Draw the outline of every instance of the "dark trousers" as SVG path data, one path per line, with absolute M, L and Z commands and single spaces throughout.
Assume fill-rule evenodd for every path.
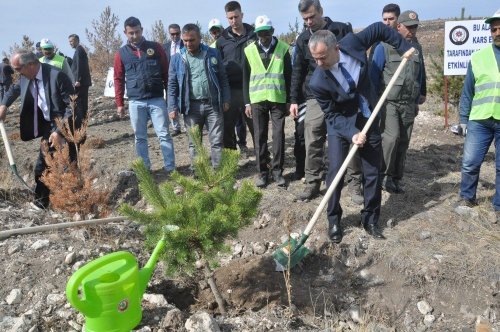
M 224 112 L 224 148 L 236 149 L 237 142 L 239 146 L 246 146 L 246 132 L 245 123 L 247 125 L 252 137 L 253 142 L 254 140 L 253 120 L 245 116 L 244 112 L 245 106 L 244 107 L 242 88 L 231 88 L 231 99 L 229 111 Z M 238 143 L 235 131 L 235 130 L 238 132 Z
M 304 133 L 304 121 L 299 121 L 299 119 L 295 119 L 295 126 L 294 139 L 295 137 L 294 146 L 294 151 L 295 163 L 296 167 L 295 172 L 298 174 L 304 174 L 305 166 L 305 161 L 306 153 Z
M 1 102 L 4 96 L 7 92 L 9 90 L 10 84 L 0 83 L 0 102 Z
M 381 136 L 379 127 L 377 123 L 373 123 L 367 134 L 367 140 L 363 147 L 359 148 L 358 151 L 360 157 L 363 180 L 364 207 L 361 212 L 362 214 L 361 220 L 363 225 L 372 224 L 377 224 L 379 219 L 381 202 L 381 189 L 379 185 L 379 176 L 380 164 L 382 156 L 381 145 Z M 352 137 L 342 137 L 338 133 L 327 121 L 328 141 L 328 156 L 330 165 L 326 179 L 328 187 L 332 183 L 342 164 L 348 153 Z M 329 223 L 339 225 L 342 215 L 342 209 L 340 205 L 340 199 L 344 178 L 343 176 L 333 193 L 328 203 L 327 214 Z M 361 131 L 367 120 L 359 113 L 356 122 L 356 127 Z
M 49 140 L 51 126 L 49 122 L 45 120 L 41 120 L 39 123 L 39 129 L 42 133 L 42 138 L 40 142 L 40 148 L 38 157 L 36 163 L 35 162 L 34 174 L 36 186 L 35 187 L 35 201 L 41 206 L 45 208 L 49 207 L 49 202 L 50 190 L 41 180 L 43 173 L 47 167 L 42 149 L 42 144 L 49 144 L 49 153 L 55 152 L 55 149 L 50 147 Z M 69 153 L 70 161 L 76 160 L 76 151 L 73 143 L 69 143 Z M 64 148 L 68 148 L 67 144 Z
M 382 143 L 383 156 L 381 172 L 382 176 L 389 176 L 397 180 L 401 180 L 403 176 L 404 172 L 406 156 L 410 141 L 415 117 L 416 104 L 412 103 L 403 103 L 387 102 L 381 119 Z
M 272 149 L 273 153 L 272 166 L 272 170 L 273 174 L 282 174 L 285 154 L 284 147 L 285 137 L 284 130 L 286 115 L 286 104 L 282 103 L 277 103 L 265 101 L 251 105 L 252 109 L 253 126 L 256 134 L 255 145 L 255 149 L 257 169 L 260 174 L 268 174 L 267 159 L 269 155 L 268 146 L 268 139 L 269 121 L 271 118 L 272 126 Z
M 81 86 L 75 88 L 75 91 L 78 96 L 76 100 L 76 106 L 78 111 L 82 118 L 82 121 L 87 116 L 88 108 L 88 96 L 89 86 Z

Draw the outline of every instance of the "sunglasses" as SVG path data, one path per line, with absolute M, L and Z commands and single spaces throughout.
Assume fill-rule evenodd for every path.
M 179 36 L 180 34 L 180 32 L 176 32 L 174 33 L 170 33 L 171 36 Z
M 492 33 L 495 33 L 500 30 L 500 27 L 495 27 L 490 29 Z

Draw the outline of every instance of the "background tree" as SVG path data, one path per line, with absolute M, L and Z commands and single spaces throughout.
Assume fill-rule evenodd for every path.
M 429 93 L 434 95 L 444 102 L 445 98 L 444 82 L 445 78 L 444 71 L 444 50 L 441 50 L 437 58 L 430 56 L 430 70 L 426 71 L 430 73 L 431 81 L 428 85 Z M 459 103 L 465 76 L 448 76 L 448 103 L 452 106 L 450 114 L 458 114 Z M 437 113 L 441 115 L 441 111 Z
M 145 200 L 152 208 L 146 212 L 135 209 L 126 203 L 119 209 L 120 213 L 146 226 L 146 241 L 152 249 L 164 234 L 162 230 L 165 225 L 175 225 L 179 227 L 179 231 L 166 233 L 166 247 L 162 257 L 169 275 L 192 274 L 196 267 L 202 269 L 218 304 L 221 313 L 225 313 L 224 301 L 213 279 L 210 264 L 214 265 L 218 253 L 228 249 L 224 242 L 229 237 L 236 237 L 238 230 L 249 223 L 256 214 L 262 194 L 248 179 L 236 185 L 239 155 L 237 151 L 224 149 L 220 166 L 216 171 L 212 168 L 208 151 L 202 145 L 199 131 L 192 131 L 198 155 L 194 163 L 196 178 L 184 176 L 177 172 L 173 173 L 170 180 L 157 186 L 141 158 L 132 165 L 138 178 L 140 190 Z
M 296 42 L 295 41 L 297 36 L 301 33 L 303 26 L 300 25 L 298 19 L 296 18 L 295 22 L 293 25 L 289 23 L 289 30 L 287 33 L 283 33 L 277 36 L 277 38 L 291 45 Z
M 86 34 L 93 51 L 89 55 L 89 61 L 93 74 L 99 74 L 106 75 L 108 68 L 113 66 L 114 53 L 121 47 L 123 40 L 117 31 L 117 27 L 119 23 L 119 17 L 112 13 L 111 9 L 108 5 L 101 14 L 99 18 L 92 20 L 92 30 L 86 29 Z
M 10 46 L 9 49 L 8 53 L 4 51 L 2 53 L 4 57 L 8 57 L 10 60 L 10 58 L 15 51 L 23 49 L 23 50 L 32 51 L 32 53 L 35 49 L 34 45 L 36 45 L 34 41 L 30 39 L 30 37 L 26 35 L 23 35 L 21 43 L 21 45 L 14 43 L 14 45 Z
M 161 20 L 159 20 L 154 22 L 154 23 L 151 27 L 151 32 L 147 33 L 147 39 L 150 40 L 163 44 L 167 42 L 169 38 L 168 32 L 163 23 Z

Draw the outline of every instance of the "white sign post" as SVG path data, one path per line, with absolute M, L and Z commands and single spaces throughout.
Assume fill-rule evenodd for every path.
M 469 20 L 465 21 L 451 21 L 445 22 L 445 26 L 444 73 L 445 76 L 461 75 L 466 75 L 468 65 L 471 56 L 473 52 L 491 44 L 492 40 L 489 24 L 484 23 L 484 20 Z

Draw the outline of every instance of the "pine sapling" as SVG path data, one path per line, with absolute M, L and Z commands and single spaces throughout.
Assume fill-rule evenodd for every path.
M 197 129 L 190 132 L 196 143 L 197 156 L 193 162 L 197 178 L 184 176 L 177 172 L 173 172 L 169 181 L 157 185 L 141 159 L 134 161 L 133 168 L 139 181 L 139 188 L 145 200 L 152 208 L 146 212 L 135 209 L 127 204 L 121 206 L 120 213 L 145 225 L 146 241 L 151 249 L 163 235 L 162 229 L 164 225 L 175 225 L 179 227 L 178 231 L 165 234 L 167 244 L 161 259 L 165 262 L 168 275 L 193 275 L 197 268 L 202 269 L 218 305 L 221 313 L 225 313 L 225 303 L 212 276 L 218 253 L 229 249 L 224 241 L 230 237 L 236 237 L 239 230 L 250 223 L 251 218 L 255 216 L 262 193 L 249 181 L 245 180 L 237 185 L 236 179 L 239 155 L 237 151 L 223 149 L 220 166 L 214 170 L 211 165 L 207 149 L 202 145 L 199 131 Z

